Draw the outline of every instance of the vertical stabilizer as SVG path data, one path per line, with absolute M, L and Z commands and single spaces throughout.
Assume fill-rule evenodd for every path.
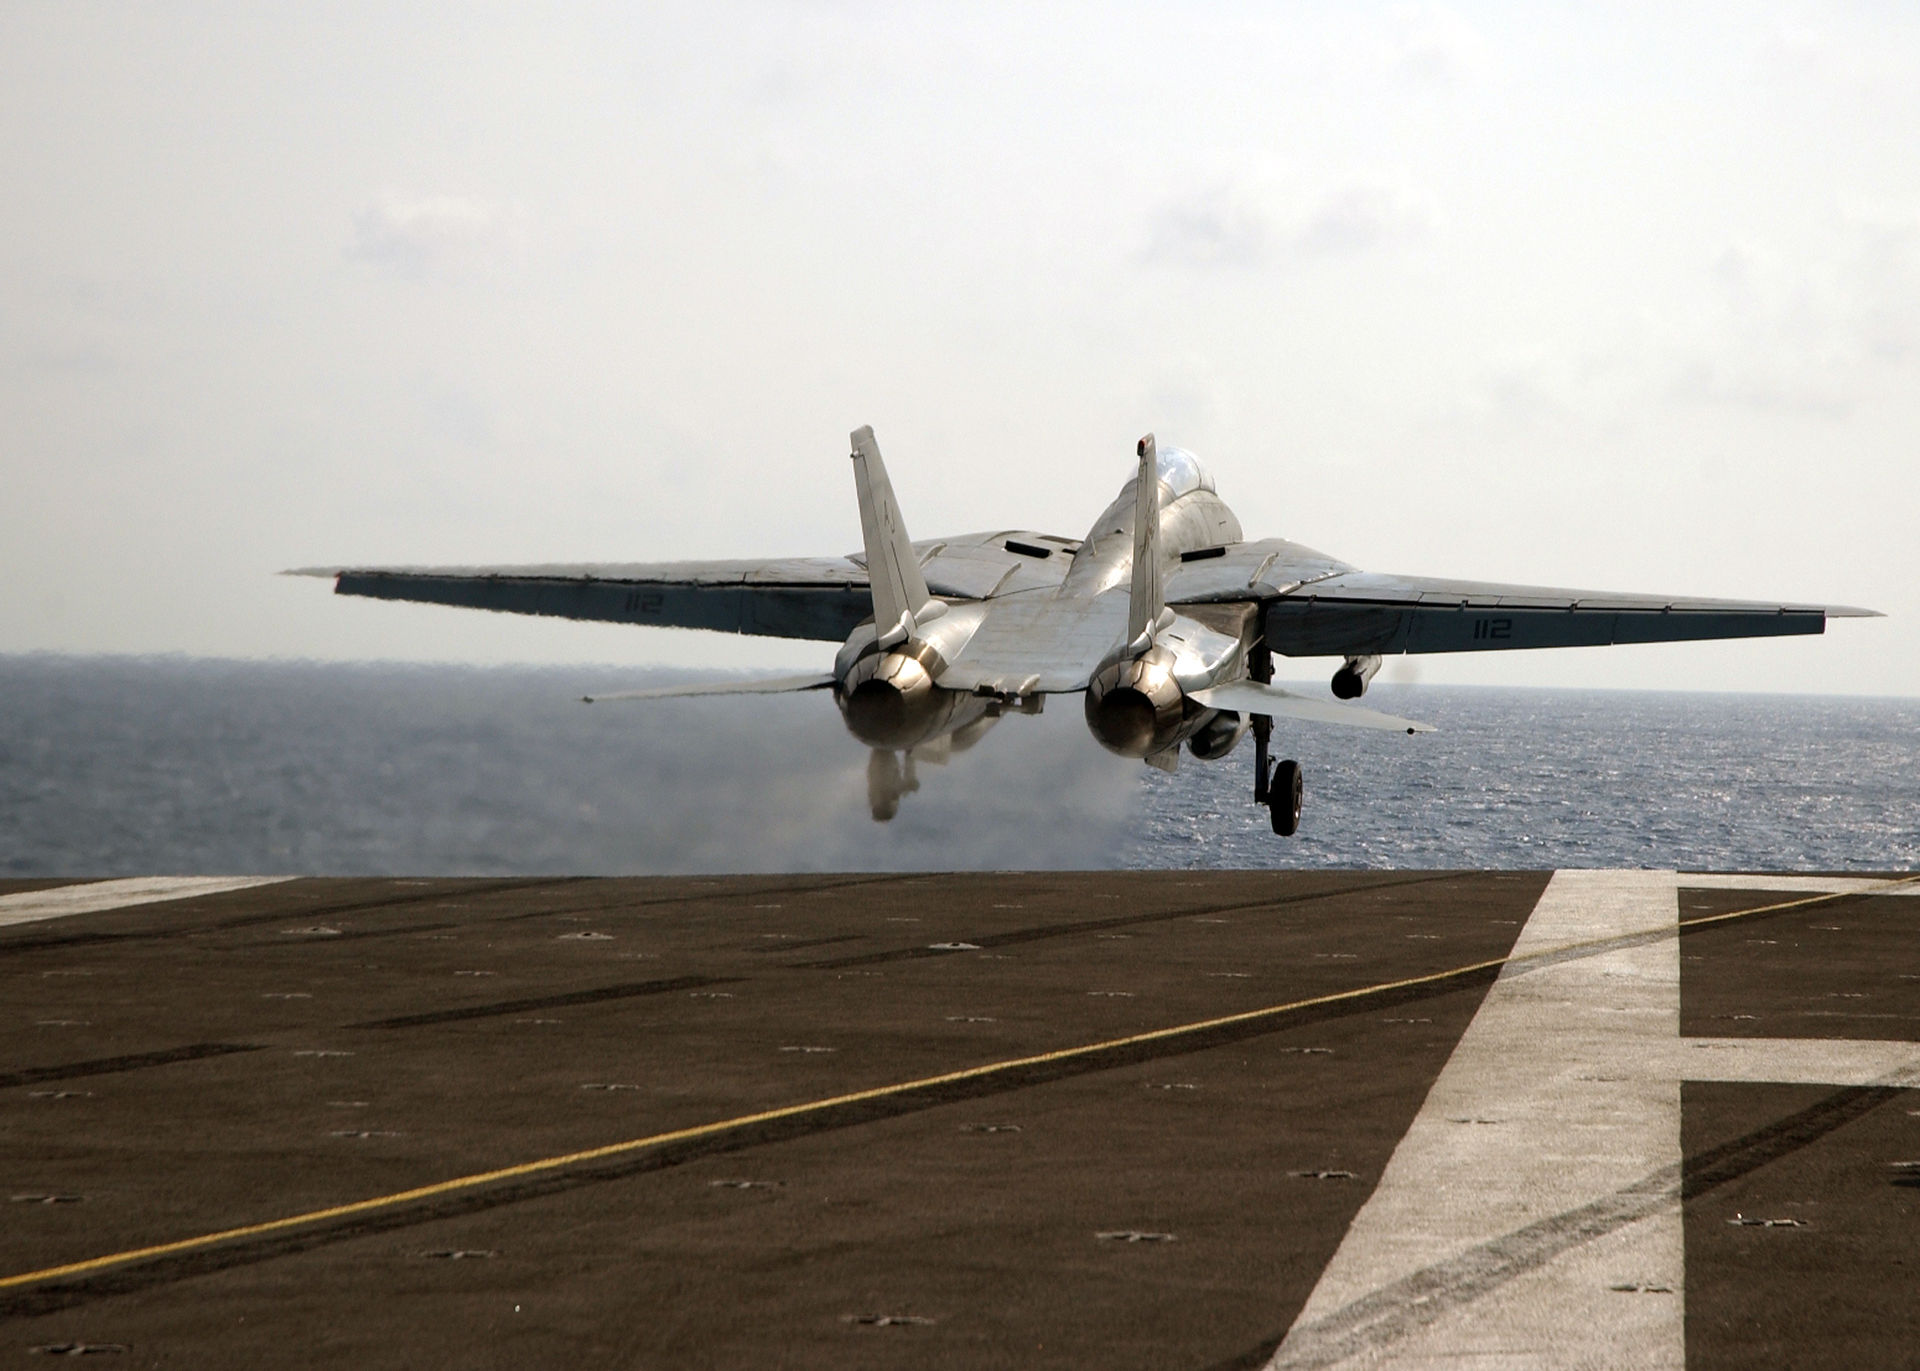
M 1159 547 L 1159 481 L 1155 436 L 1150 433 L 1139 441 L 1137 449 L 1140 463 L 1136 486 L 1134 541 L 1127 636 L 1131 653 L 1143 652 L 1149 645 L 1163 606 Z
M 851 433 L 852 451 L 876 630 L 882 647 L 891 646 L 911 635 L 918 621 L 929 617 L 930 594 L 904 526 L 871 426 L 864 426 Z

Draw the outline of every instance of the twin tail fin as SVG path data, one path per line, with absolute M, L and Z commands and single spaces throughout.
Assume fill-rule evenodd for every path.
M 1129 655 L 1139 655 L 1150 647 L 1164 608 L 1164 598 L 1159 550 L 1160 528 L 1160 487 L 1155 436 L 1151 432 L 1140 439 L 1136 449 L 1139 457 L 1133 531 L 1134 538 L 1127 633 Z
M 937 616 L 946 606 L 932 598 L 907 533 L 871 426 L 863 426 L 851 433 L 852 452 L 875 624 L 883 650 L 911 637 L 917 625 Z

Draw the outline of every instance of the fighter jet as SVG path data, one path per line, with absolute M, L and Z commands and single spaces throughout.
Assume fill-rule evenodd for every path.
M 1194 454 L 1142 437 L 1134 474 L 1082 539 L 1011 529 L 920 542 L 910 541 L 871 427 L 850 435 L 864 550 L 841 558 L 479 567 L 306 568 L 289 574 L 331 576 L 336 593 L 570 618 L 713 630 L 840 644 L 830 673 L 669 687 L 588 697 L 602 700 L 829 690 L 851 733 L 870 748 L 869 797 L 874 818 L 888 820 L 917 782 L 913 766 L 969 747 L 1003 715 L 1039 713 L 1049 695 L 1081 695 L 1088 729 L 1107 750 L 1172 771 L 1182 749 L 1205 762 L 1225 759 L 1249 731 L 1253 738 L 1253 802 L 1267 807 L 1275 834 L 1297 832 L 1304 784 L 1299 763 L 1269 756 L 1274 719 L 1423 733 L 1428 726 L 1370 709 L 1301 695 L 1272 685 L 1274 655 L 1344 658 L 1330 683 L 1338 701 L 1362 697 L 1387 654 L 1501 650 L 1822 633 L 1827 618 L 1874 615 L 1858 608 L 1591 592 L 1368 573 L 1288 539 L 1249 540 Z

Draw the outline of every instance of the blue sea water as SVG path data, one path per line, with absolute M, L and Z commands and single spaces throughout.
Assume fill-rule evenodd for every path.
M 1378 685 L 1366 702 L 1439 725 L 1421 737 L 1320 727 L 1281 732 L 1275 748 L 1306 766 L 1308 807 L 1299 836 L 1280 840 L 1250 801 L 1250 743 L 1219 765 L 1186 759 L 1172 776 L 1108 756 L 1089 738 L 1075 699 L 1056 699 L 1040 718 L 1011 717 L 944 765 L 922 765 L 894 821 L 877 825 L 866 808 L 866 755 L 823 695 L 581 704 L 582 693 L 664 679 L 600 668 L 504 668 L 28 656 L 0 658 L 0 877 L 190 873 L 438 874 L 1137 867 L 1444 867 L 1673 866 L 1696 869 L 1892 870 L 1920 867 L 1920 700 Z
M 1370 690 L 1368 703 L 1436 725 L 1441 732 L 1423 736 L 1303 729 L 1288 740 L 1307 772 L 1309 818 L 1282 861 L 1263 813 L 1246 807 L 1240 786 L 1194 768 L 1147 778 L 1139 849 L 1155 855 L 1141 864 L 1222 867 L 1301 865 L 1388 867 L 1664 867 L 1699 870 L 1891 870 L 1920 866 L 1920 700 L 1852 697 L 1431 687 Z

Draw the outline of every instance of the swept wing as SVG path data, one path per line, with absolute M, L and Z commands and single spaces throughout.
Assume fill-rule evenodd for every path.
M 575 619 L 687 628 L 838 643 L 874 612 L 864 554 L 846 557 L 763 560 L 418 567 L 313 567 L 288 573 L 335 579 L 335 593 Z M 921 577 L 932 594 L 955 599 L 987 599 L 1059 585 L 1078 541 L 1018 529 L 911 544 Z
M 1871 616 L 1876 612 L 1852 607 L 1594 591 L 1364 572 L 1301 545 L 1280 539 L 1236 544 L 1212 556 L 1188 557 L 1169 580 L 1167 601 L 1179 605 L 1250 602 L 1260 605 L 1266 642 L 1273 651 L 1289 656 L 1382 655 L 1623 644 L 1822 633 L 1827 618 Z
M 483 567 L 306 568 L 291 574 L 334 577 L 336 593 L 574 619 L 709 629 L 736 633 L 838 642 L 871 612 L 864 569 L 844 558 L 765 561 L 708 561 L 644 564 L 553 564 Z
M 1855 617 L 1873 613 L 1851 607 L 1587 591 L 1350 572 L 1301 586 L 1265 604 L 1266 639 L 1274 651 L 1297 656 L 1452 652 L 1645 643 L 1823 633 L 1827 617 Z

